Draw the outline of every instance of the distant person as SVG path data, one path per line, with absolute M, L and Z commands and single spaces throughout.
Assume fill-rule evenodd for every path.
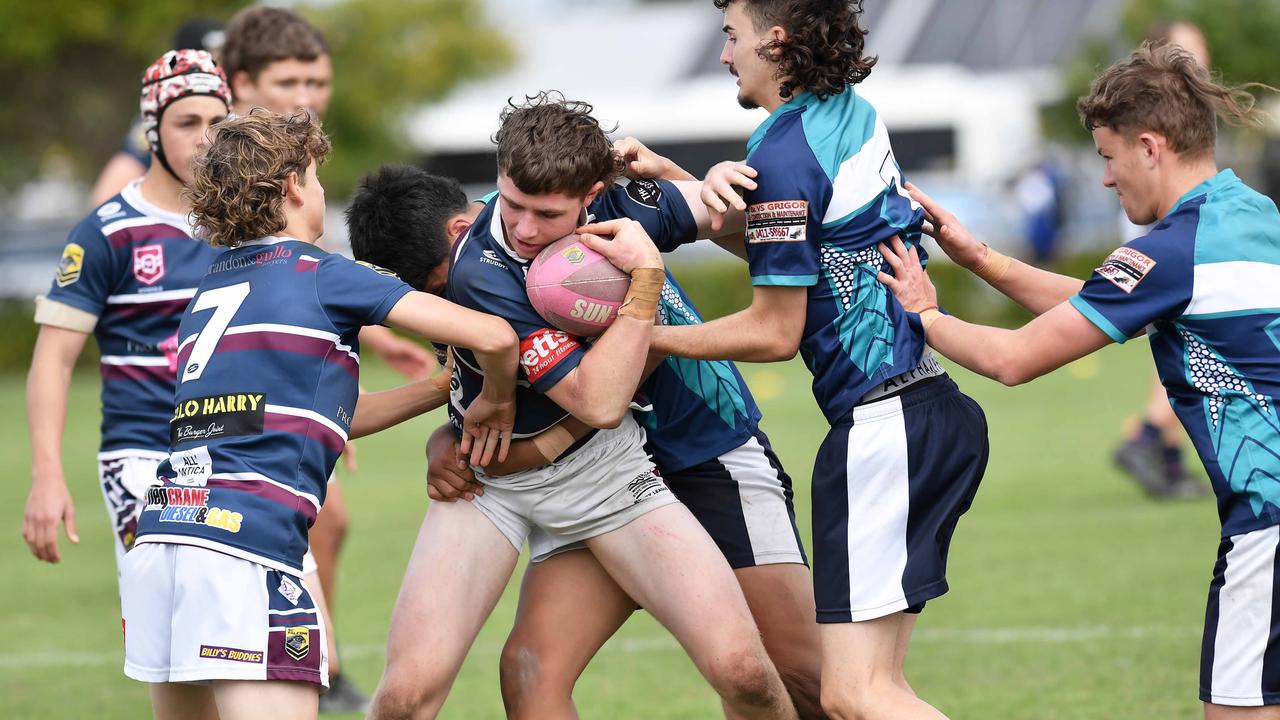
M 1025 214 L 1025 234 L 1035 262 L 1039 266 L 1049 265 L 1056 256 L 1065 218 L 1065 195 L 1066 179 L 1062 169 L 1056 160 L 1050 157 L 1046 157 L 1021 175 L 1015 182 L 1013 190 L 1014 198 Z

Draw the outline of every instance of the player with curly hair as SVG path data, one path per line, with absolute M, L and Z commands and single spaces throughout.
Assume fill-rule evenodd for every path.
M 771 113 L 749 139 L 747 163 L 722 163 L 709 172 L 701 196 L 713 215 L 732 209 L 747 212 L 745 247 L 754 292 L 749 308 L 702 325 L 654 328 L 653 349 L 682 357 L 762 362 L 790 360 L 799 350 L 814 377 L 813 393 L 831 428 L 815 460 L 812 485 L 814 586 L 822 643 L 821 706 L 834 718 L 937 718 L 943 715 L 915 694 L 902 672 L 916 618 L 926 602 L 947 592 L 946 561 L 955 526 L 974 498 L 988 459 L 987 423 L 980 407 L 959 390 L 927 349 L 921 327 L 875 279 L 883 261 L 875 246 L 894 235 L 917 241 L 923 215 L 906 194 L 883 120 L 855 88 L 873 69 L 877 58 L 865 56 L 860 2 L 838 0 L 714 0 L 723 13 L 726 42 L 720 60 L 739 81 L 738 102 L 745 108 L 763 107 Z

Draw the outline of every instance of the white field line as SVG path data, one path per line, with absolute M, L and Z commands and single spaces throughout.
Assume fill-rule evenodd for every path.
M 925 628 L 914 633 L 913 642 L 926 644 L 953 643 L 972 645 L 1045 644 L 1065 644 L 1109 639 L 1122 640 L 1169 639 L 1189 640 L 1201 637 L 1202 628 L 1191 625 L 1175 626 L 1139 626 L 1122 628 L 1110 626 L 980 628 L 969 629 Z M 94 651 L 22 652 L 0 651 L 0 669 L 74 668 L 79 667 L 118 666 L 123 664 L 123 648 L 113 652 Z M 613 638 L 604 646 L 602 653 L 636 654 L 679 650 L 679 646 L 669 634 L 656 636 Z M 342 644 L 341 651 L 343 657 L 353 659 L 382 656 L 387 648 L 384 644 Z M 482 642 L 473 647 L 472 653 L 496 657 L 502 649 L 501 642 Z

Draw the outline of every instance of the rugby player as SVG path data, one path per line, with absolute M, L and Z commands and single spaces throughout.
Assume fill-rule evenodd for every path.
M 812 488 L 815 596 L 822 643 L 821 705 L 834 718 L 938 718 L 942 714 L 916 695 L 902 673 L 917 614 L 926 602 L 947 592 L 946 561 L 953 530 L 975 495 L 989 452 L 982 408 L 961 393 L 927 349 L 921 328 L 875 278 L 882 263 L 876 244 L 900 233 L 910 242 L 918 240 L 923 213 L 907 198 L 883 121 L 853 86 L 869 74 L 876 59 L 863 56 L 865 33 L 858 25 L 862 3 L 770 0 L 718 0 L 727 37 L 721 60 L 739 80 L 738 102 L 746 108 L 763 107 L 771 113 L 749 140 L 747 162 L 717 165 L 708 176 L 702 195 L 713 213 L 733 207 L 747 210 L 746 250 L 753 287 L 752 303 L 742 311 L 697 326 L 665 326 L 654 329 L 653 350 L 684 357 L 782 362 L 800 351 L 814 376 L 813 393 L 831 427 L 815 461 Z
M 163 484 L 149 490 L 139 523 L 137 545 L 125 558 L 122 585 L 127 676 L 150 683 L 157 718 L 260 718 L 268 707 L 273 717 L 310 718 L 317 714 L 319 687 L 327 685 L 326 648 L 317 609 L 301 577 L 308 530 L 323 506 L 329 476 L 348 437 L 372 433 L 444 403 L 448 393 L 429 379 L 381 393 L 358 394 L 358 331 L 364 325 L 384 321 L 469 351 L 486 378 L 462 420 L 463 440 L 474 463 L 505 457 L 515 416 L 514 383 L 518 345 L 507 322 L 415 291 L 386 271 L 322 251 L 315 245 L 323 233 L 325 198 L 316 170 L 328 152 L 329 142 L 307 113 L 289 117 L 258 111 L 218 125 L 208 150 L 198 158 L 191 191 L 197 233 L 224 251 L 208 270 L 182 320 L 177 356 L 180 371 L 173 415 L 170 457 L 158 468 Z
M 191 206 L 183 192 L 191 181 L 193 160 L 211 126 L 227 118 L 232 100 L 224 73 L 206 51 L 170 51 L 150 65 L 142 76 L 140 110 L 153 162 L 145 174 L 95 210 L 72 230 L 48 294 L 37 299 L 35 319 L 40 328 L 28 378 L 27 405 L 32 451 L 32 487 L 24 516 L 23 535 L 35 557 L 55 564 L 62 557 L 57 542 L 58 524 L 64 522 L 68 540 L 78 543 L 73 502 L 62 470 L 61 445 L 73 367 L 91 333 L 101 353 L 102 399 L 101 443 L 98 457 L 99 479 L 112 529 L 118 565 L 134 542 L 138 516 L 147 488 L 156 483 L 156 467 L 167 454 L 175 381 L 176 338 L 181 314 L 218 251 L 193 237 L 188 217 Z
M 504 110 L 497 136 L 498 192 L 485 203 L 452 251 L 446 293 L 451 300 L 507 318 L 521 338 L 522 385 L 518 393 L 516 437 L 544 436 L 546 466 L 499 476 L 477 471 L 485 490 L 468 503 L 433 503 L 427 512 L 391 622 L 387 668 L 375 697 L 372 717 L 435 717 L 469 648 L 509 579 L 526 539 L 535 563 L 584 541 L 611 578 L 673 632 L 722 699 L 727 711 L 741 718 L 796 716 L 729 567 L 708 536 L 657 475 L 643 447 L 644 434 L 628 409 L 639 382 L 664 281 L 663 262 L 650 234 L 662 240 L 695 232 L 696 221 L 679 189 L 655 183 L 636 184 L 631 193 L 605 192 L 620 169 L 619 159 L 587 105 L 544 93 Z M 597 221 L 580 228 L 588 244 L 632 276 L 631 288 L 616 321 L 590 346 L 547 325 L 527 301 L 523 270 L 542 248 L 579 227 L 598 209 Z M 466 349 L 454 348 L 451 421 L 468 405 L 483 378 Z M 625 218 L 618 204 L 680 207 L 684 210 L 645 214 L 646 224 Z M 597 430 L 578 440 L 555 427 L 571 416 Z M 427 278 L 429 266 L 405 273 Z
M 1113 252 L 1086 282 L 1040 270 L 1003 256 L 974 239 L 952 215 L 914 187 L 911 192 L 929 214 L 926 229 L 953 259 L 1038 316 L 1022 328 L 1009 330 L 979 326 L 939 313 L 934 289 L 911 251 L 898 242 L 883 252 L 894 273 L 880 276 L 924 329 L 930 345 L 965 367 L 1009 385 L 1022 384 L 1108 345 L 1147 333 L 1158 373 L 1208 473 L 1217 496 L 1222 533 L 1209 591 L 1200 670 L 1200 695 L 1208 719 L 1280 717 L 1280 634 L 1274 629 L 1280 601 L 1277 554 L 1280 538 L 1280 429 L 1275 402 L 1280 395 L 1280 341 L 1275 332 L 1280 305 L 1280 217 L 1273 202 L 1245 185 L 1230 169 L 1219 170 L 1214 159 L 1217 120 L 1256 126 L 1264 121 L 1246 87 L 1223 87 L 1186 51 L 1176 46 L 1146 44 L 1101 74 L 1078 104 L 1079 114 L 1105 164 L 1103 184 L 1114 189 L 1128 218 L 1137 225 L 1154 224 L 1150 232 Z
M 639 388 L 638 401 L 653 408 L 635 416 L 648 435 L 646 446 L 667 486 L 695 514 L 733 568 L 766 647 L 802 717 L 818 716 L 819 643 L 810 582 L 794 519 L 791 482 L 758 425 L 760 413 L 733 363 L 662 358 Z M 571 689 L 592 656 L 637 607 L 588 551 L 561 552 L 526 569 L 517 621 L 502 657 L 503 699 L 512 717 L 561 717 L 573 714 Z M 412 168 L 386 167 L 364 178 L 347 212 L 354 255 L 404 273 L 407 281 L 429 292 L 444 293 L 450 246 L 472 226 L 485 204 L 471 203 L 456 182 Z M 687 206 L 668 183 L 642 182 L 634 188 L 613 186 L 586 209 L 599 218 L 623 214 L 661 233 L 661 214 L 687 214 Z M 434 433 L 429 444 L 429 491 L 433 499 L 450 501 L 484 492 L 467 465 L 455 466 L 455 437 L 447 424 Z M 628 175 L 694 180 L 629 137 L 614 145 L 629 161 Z M 669 273 L 658 309 L 660 323 L 701 322 L 696 309 Z M 577 441 L 591 429 L 571 418 L 527 442 L 546 445 L 557 436 Z M 488 466 L 487 473 L 501 475 L 555 460 L 535 452 L 527 463 L 515 446 L 502 467 Z

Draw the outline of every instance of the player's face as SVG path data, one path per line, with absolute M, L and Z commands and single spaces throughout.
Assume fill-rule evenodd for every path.
M 314 67 L 320 60 L 309 62 L 296 59 L 287 59 L 271 63 L 260 71 L 255 81 L 250 81 L 245 73 L 237 73 L 234 88 L 237 104 L 247 110 L 256 107 L 262 107 L 277 113 L 288 114 L 300 108 L 310 109 L 321 115 L 323 109 L 316 106 L 316 82 L 317 72 Z M 327 107 L 329 91 L 325 90 L 323 101 Z
M 310 81 L 311 109 L 319 116 L 323 118 L 332 95 L 333 75 L 333 69 L 330 55 L 322 55 L 314 62 L 309 64 L 311 72 Z
M 584 197 L 576 197 L 557 192 L 536 195 L 532 195 L 521 192 L 507 175 L 500 173 L 497 185 L 500 198 L 499 207 L 508 242 L 520 257 L 528 259 L 535 257 L 542 248 L 572 232 L 581 224 L 583 211 L 593 197 L 594 193 Z
M 227 114 L 226 105 L 221 99 L 209 96 L 192 96 L 179 99 L 169 104 L 162 115 L 159 129 L 160 141 L 167 161 L 184 184 L 189 184 L 192 178 L 192 162 L 195 155 L 208 143 L 208 132 L 212 125 L 225 119 Z
M 423 285 L 422 290 L 430 294 L 443 297 L 447 286 L 448 273 L 449 269 L 449 263 L 447 260 L 436 266 L 428 273 Z
M 725 10 L 723 31 L 726 35 L 726 41 L 719 60 L 728 67 L 730 73 L 738 78 L 738 102 L 744 109 L 754 109 L 761 106 L 777 93 L 776 65 L 761 58 L 758 51 L 770 38 L 757 32 L 743 2 L 733 2 Z
M 1138 225 L 1146 225 L 1156 221 L 1158 209 L 1158 189 L 1153 172 L 1154 164 L 1147 146 L 1139 140 L 1131 141 L 1106 126 L 1093 129 L 1093 135 L 1098 154 L 1104 159 L 1105 165 L 1103 180 L 1104 185 L 1115 190 L 1123 210 L 1130 221 Z

